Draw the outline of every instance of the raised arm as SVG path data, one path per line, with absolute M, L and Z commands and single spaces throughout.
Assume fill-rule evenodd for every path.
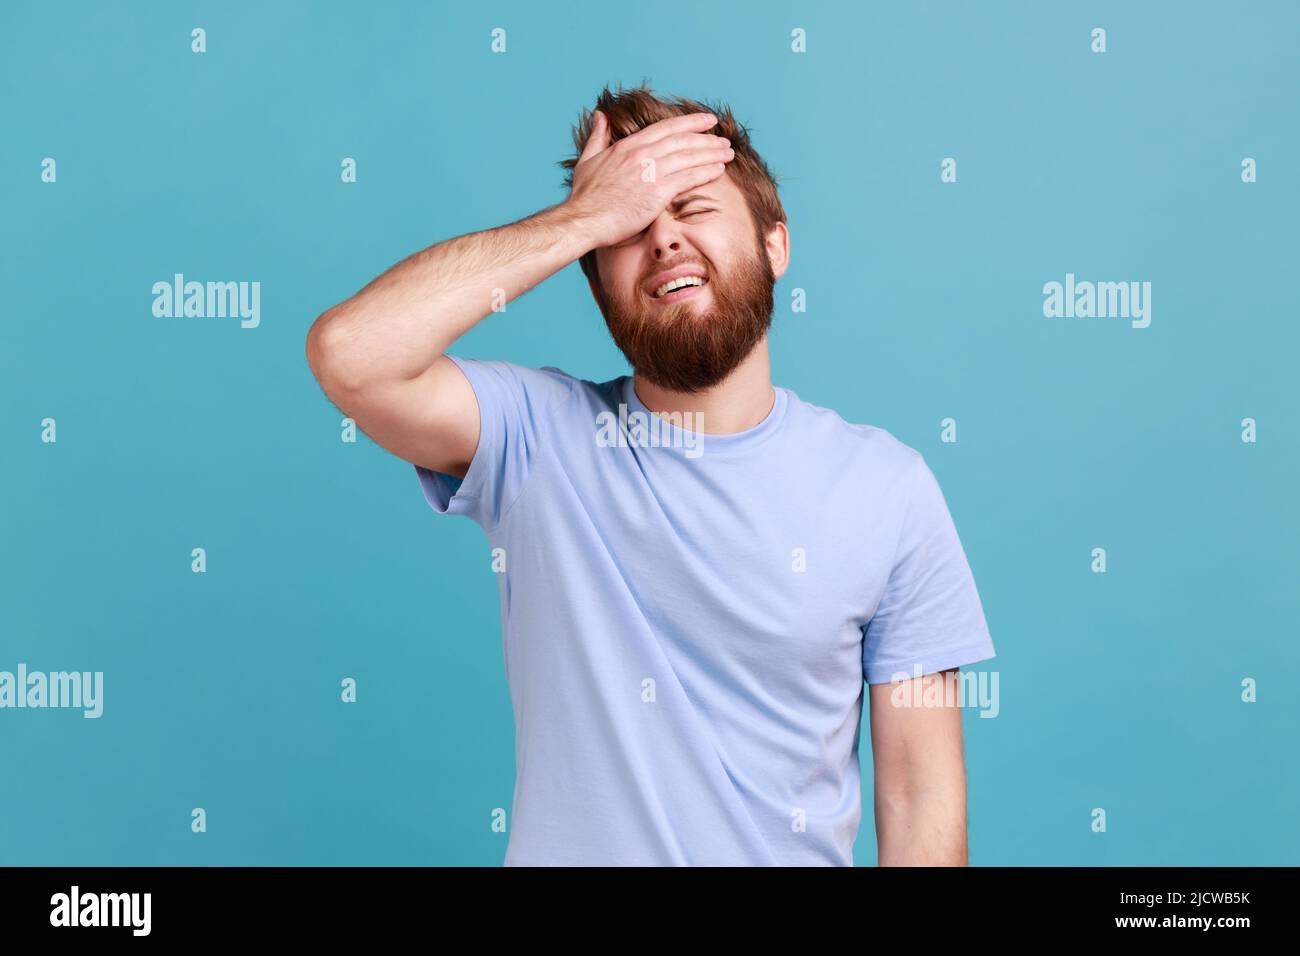
M 660 121 L 611 145 L 605 118 L 598 112 L 593 130 L 574 170 L 572 192 L 566 201 L 515 223 L 442 241 L 401 261 L 350 298 L 321 313 L 309 330 L 306 347 L 309 366 L 328 397 L 378 444 L 407 461 L 462 478 L 476 452 L 480 415 L 470 383 L 444 353 L 457 339 L 491 313 L 495 296 L 513 300 L 592 249 L 619 242 L 647 227 L 677 194 L 719 177 L 731 157 L 726 140 L 700 132 L 717 124 L 712 114 L 700 113 Z M 648 180 L 644 173 L 648 167 L 656 173 Z

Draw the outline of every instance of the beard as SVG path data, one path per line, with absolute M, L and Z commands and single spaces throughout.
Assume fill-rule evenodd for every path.
M 775 279 L 769 260 L 761 247 L 723 276 L 710 269 L 704 273 L 708 283 L 692 299 L 708 294 L 713 300 L 707 308 L 691 300 L 665 305 L 648 300 L 638 284 L 629 296 L 621 292 L 608 292 L 598 280 L 596 298 L 612 337 L 636 373 L 660 388 L 692 394 L 716 386 L 745 359 L 770 328 Z M 702 264 L 699 260 L 685 259 L 656 266 L 656 272 L 665 271 L 687 263 Z

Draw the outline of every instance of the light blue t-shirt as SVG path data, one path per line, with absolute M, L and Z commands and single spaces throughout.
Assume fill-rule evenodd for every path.
M 630 375 L 597 385 L 556 370 L 453 357 L 477 395 L 482 424 L 478 447 L 464 481 L 416 466 L 427 502 L 440 513 L 465 515 L 481 525 L 504 568 L 499 579 L 505 667 L 516 722 L 516 780 L 505 865 L 849 865 L 862 814 L 858 746 L 865 685 L 990 659 L 995 654 L 973 577 L 939 486 L 921 454 L 878 427 L 852 424 L 780 387 L 767 419 L 740 434 L 710 435 L 656 420 L 636 395 Z

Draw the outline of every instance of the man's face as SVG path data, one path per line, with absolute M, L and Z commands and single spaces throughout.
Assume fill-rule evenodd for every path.
M 675 391 L 696 392 L 713 387 L 738 366 L 764 336 L 771 322 L 774 283 L 785 266 L 785 257 L 779 254 L 775 273 L 766 243 L 760 243 L 744 196 L 726 173 L 713 181 L 678 195 L 663 213 L 642 232 L 622 242 L 595 251 L 599 280 L 591 288 L 613 337 L 636 373 L 658 386 Z M 666 282 L 684 278 L 694 283 L 664 292 Z M 784 238 L 783 226 L 777 239 L 778 252 Z

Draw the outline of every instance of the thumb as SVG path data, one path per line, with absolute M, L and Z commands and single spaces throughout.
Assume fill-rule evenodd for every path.
M 604 150 L 609 144 L 608 122 L 604 114 L 597 109 L 593 114 L 593 122 L 592 129 L 579 159 L 580 162 Z

